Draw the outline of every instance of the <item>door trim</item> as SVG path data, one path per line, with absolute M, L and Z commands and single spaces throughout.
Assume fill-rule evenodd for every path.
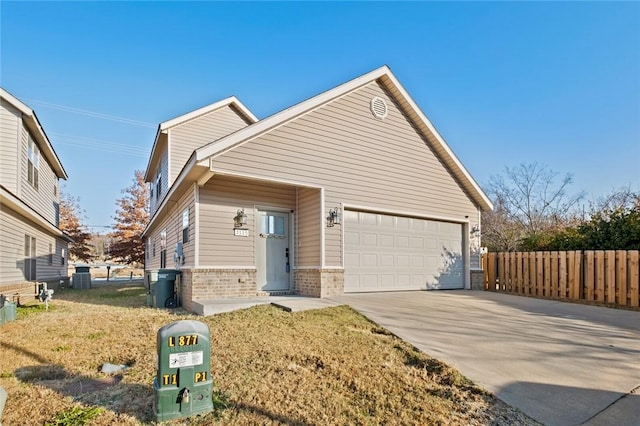
M 290 270 L 288 280 L 288 290 L 278 290 L 281 291 L 292 291 L 294 281 L 293 276 L 293 272 L 295 268 L 295 241 L 296 241 L 294 232 L 295 228 L 295 210 L 292 208 L 274 207 L 263 205 L 254 205 L 254 262 L 256 273 L 258 270 L 258 240 L 260 232 L 259 231 L 259 212 L 265 212 L 269 211 L 281 213 L 287 213 L 288 217 L 288 234 L 289 262 Z M 256 281 L 256 290 L 261 291 L 258 286 Z M 273 291 L 277 293 L 279 291 Z

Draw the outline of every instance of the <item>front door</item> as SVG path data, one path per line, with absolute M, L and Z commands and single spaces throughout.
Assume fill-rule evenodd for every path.
M 262 291 L 286 291 L 290 290 L 290 271 L 291 267 L 290 260 L 289 213 L 284 212 L 266 211 L 258 211 L 258 219 L 256 237 L 256 254 L 258 289 Z

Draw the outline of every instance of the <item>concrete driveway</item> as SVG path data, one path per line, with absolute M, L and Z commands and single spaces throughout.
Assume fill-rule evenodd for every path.
M 499 398 L 546 425 L 640 425 L 640 312 L 628 311 L 476 291 L 432 291 L 420 292 L 353 294 L 331 298 L 337 301 L 348 304 L 369 318 L 433 357 L 452 364 L 473 381 L 496 394 Z

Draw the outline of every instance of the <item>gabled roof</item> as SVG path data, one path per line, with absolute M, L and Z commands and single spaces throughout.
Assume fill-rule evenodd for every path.
M 43 156 L 47 159 L 57 177 L 63 179 L 67 179 L 68 177 L 55 151 L 39 121 L 34 111 L 25 104 L 4 89 L 0 87 L 0 98 L 8 103 L 22 113 L 22 119 L 26 126 L 29 130 L 33 138 L 35 138 Z
M 234 96 L 229 97 L 187 113 L 161 123 L 158 127 L 154 142 L 145 173 L 145 181 L 149 182 L 154 177 L 148 176 L 151 166 L 154 162 L 158 154 L 157 151 L 160 135 L 162 133 L 173 127 L 180 125 L 206 114 L 225 107 L 233 106 L 243 115 L 245 119 L 251 123 L 255 123 L 259 120 L 253 113 Z
M 392 73 L 389 67 L 385 65 L 379 68 L 282 111 L 196 150 L 196 162 L 205 165 L 205 161 L 212 157 L 219 155 L 259 136 L 333 100 L 346 95 L 374 81 L 379 81 L 396 100 L 423 135 L 429 142 L 437 154 L 473 200 L 484 210 L 490 210 L 494 207 L 488 197 L 468 172 L 439 133 Z

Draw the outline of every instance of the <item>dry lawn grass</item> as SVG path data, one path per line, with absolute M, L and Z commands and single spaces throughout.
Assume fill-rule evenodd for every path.
M 18 319 L 0 327 L 0 384 L 9 394 L 3 418 L 3 425 L 41 425 L 92 408 L 95 416 L 90 425 L 136 425 L 153 423 L 152 403 L 154 396 L 152 384 L 156 366 L 156 333 L 161 326 L 179 319 L 195 319 L 207 323 L 211 330 L 212 346 L 211 368 L 214 379 L 214 412 L 205 416 L 175 421 L 171 424 L 207 425 L 212 424 L 408 424 L 433 425 L 536 424 L 517 411 L 507 406 L 471 383 L 452 368 L 418 351 L 346 306 L 291 314 L 270 306 L 263 306 L 208 318 L 196 317 L 179 310 L 170 311 L 145 308 L 144 288 L 135 286 L 105 286 L 90 290 L 65 290 L 57 294 L 48 312 L 40 305 L 19 308 Z M 110 377 L 98 372 L 101 365 L 107 362 L 132 366 L 119 376 Z M 78 419 L 65 424 L 79 424 Z

